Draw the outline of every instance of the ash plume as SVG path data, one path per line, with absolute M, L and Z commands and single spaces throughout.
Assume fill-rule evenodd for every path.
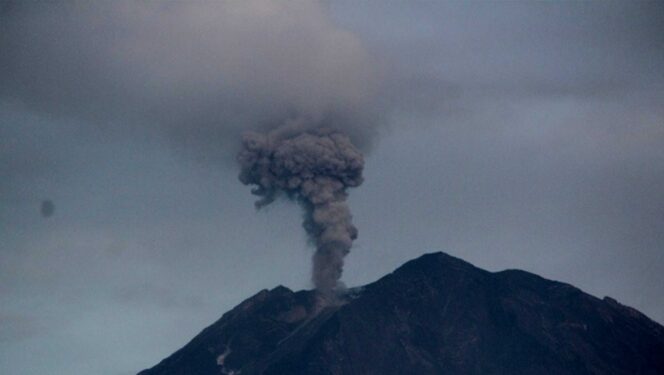
M 235 161 L 237 142 L 246 131 L 259 131 L 245 135 L 245 149 L 241 154 L 244 183 L 255 185 L 263 206 L 281 194 L 292 197 L 305 208 L 305 228 L 317 250 L 314 261 L 314 282 L 320 290 L 333 290 L 340 276 L 343 260 L 356 234 L 345 199 L 346 188 L 361 183 L 362 158 L 356 148 L 369 149 L 382 123 L 382 64 L 372 56 L 358 36 L 337 24 L 324 1 L 297 2 L 258 0 L 207 2 L 190 1 L 167 3 L 127 1 L 87 2 L 59 0 L 44 2 L 10 1 L 0 7 L 0 106 L 9 103 L 63 121 L 61 127 L 82 137 L 95 137 L 99 134 L 130 139 L 150 139 L 200 163 L 224 168 Z
M 313 259 L 312 280 L 317 290 L 324 295 L 329 295 L 337 287 L 342 274 L 344 257 L 349 253 L 353 240 L 357 238 L 358 231 L 352 223 L 352 216 L 346 200 L 348 187 L 358 187 L 363 181 L 362 173 L 364 162 L 362 154 L 352 143 L 349 137 L 340 131 L 327 128 L 307 127 L 302 119 L 288 123 L 268 133 L 248 132 L 243 136 L 242 147 L 237 158 L 241 168 L 239 179 L 244 185 L 254 185 L 253 194 L 261 197 L 255 204 L 258 209 L 269 204 L 281 195 L 296 200 L 305 211 L 303 227 L 316 249 Z

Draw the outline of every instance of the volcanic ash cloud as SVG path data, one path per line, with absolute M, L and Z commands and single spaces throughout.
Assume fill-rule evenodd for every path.
M 352 216 L 347 201 L 347 188 L 359 186 L 363 180 L 362 174 L 364 162 L 362 154 L 352 143 L 349 137 L 340 131 L 324 128 L 303 130 L 296 121 L 266 133 L 248 132 L 243 136 L 242 148 L 237 157 L 241 167 L 240 180 L 244 185 L 254 185 L 253 194 L 261 197 L 256 203 L 257 209 L 267 205 L 281 195 L 298 201 L 305 211 L 303 226 L 316 249 L 313 259 L 312 280 L 317 290 L 324 294 L 331 294 L 338 285 L 343 270 L 343 258 L 349 253 L 353 240 L 357 238 L 358 231 L 352 223 Z

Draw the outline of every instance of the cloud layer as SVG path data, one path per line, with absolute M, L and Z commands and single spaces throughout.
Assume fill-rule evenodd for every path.
M 4 2 L 0 17 L 0 97 L 3 101 L 18 102 L 33 110 L 82 119 L 98 126 L 122 127 L 151 126 L 166 129 L 178 145 L 188 146 L 190 151 L 216 156 L 222 148 L 237 142 L 242 130 L 273 127 L 294 114 L 320 119 L 333 117 L 336 127 L 346 127 L 359 144 L 365 143 L 372 123 L 368 114 L 376 89 L 376 74 L 371 58 L 355 36 L 333 25 L 320 4 L 313 2 L 274 2 L 249 0 L 240 2 L 188 2 L 162 3 L 118 1 L 92 4 L 83 2 Z

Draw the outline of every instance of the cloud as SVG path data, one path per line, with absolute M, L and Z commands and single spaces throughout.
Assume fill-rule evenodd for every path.
M 664 8 L 660 2 L 580 2 L 576 3 L 534 2 L 513 2 L 497 4 L 493 2 L 440 2 L 406 5 L 367 1 L 359 5 L 348 2 L 331 2 L 333 12 L 342 25 L 361 37 L 376 58 L 388 62 L 384 94 L 389 107 L 419 115 L 457 114 L 461 110 L 471 111 L 488 103 L 508 99 L 531 99 L 548 100 L 564 98 L 587 100 L 613 99 L 627 92 L 639 92 L 651 96 L 661 91 L 663 78 L 660 72 L 664 61 Z
M 165 129 L 175 144 L 206 158 L 219 157 L 219 146 L 239 141 L 239 133 L 248 128 L 269 127 L 294 114 L 316 118 L 333 118 L 337 127 L 345 127 L 358 143 L 366 143 L 372 124 L 372 102 L 376 91 L 377 77 L 372 59 L 354 35 L 335 26 L 326 15 L 324 7 L 318 2 L 274 2 L 249 0 L 240 2 L 186 2 L 164 3 L 118 1 L 96 3 L 74 2 L 5 2 L 0 10 L 0 100 L 23 105 L 34 111 L 81 119 L 95 126 L 130 129 L 139 124 Z

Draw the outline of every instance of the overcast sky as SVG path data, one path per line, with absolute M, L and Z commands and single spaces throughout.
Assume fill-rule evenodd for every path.
M 249 189 L 238 181 L 235 159 L 241 133 L 248 129 L 267 129 L 299 113 L 345 130 L 365 153 L 365 183 L 351 191 L 349 201 L 360 235 L 347 259 L 343 280 L 350 287 L 370 282 L 425 252 L 444 251 L 492 271 L 514 267 L 572 284 L 598 297 L 609 295 L 664 323 L 664 76 L 664 7 L 662 2 L 366 2 L 344 1 L 306 2 L 166 3 L 149 2 L 47 3 L 0 1 L 0 374 L 126 375 L 154 365 L 242 300 L 262 289 L 282 284 L 294 289 L 310 288 L 310 249 L 301 226 L 302 212 L 293 202 L 280 201 L 257 213 Z M 39 212 L 43 200 L 51 200 L 56 208 L 49 218 Z

